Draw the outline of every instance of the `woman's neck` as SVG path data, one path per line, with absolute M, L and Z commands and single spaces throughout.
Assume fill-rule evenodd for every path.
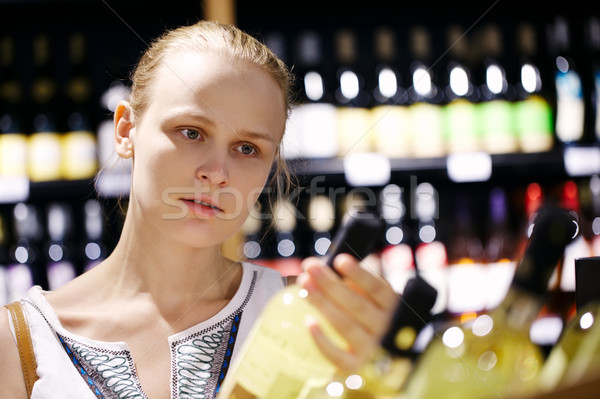
M 153 301 L 160 305 L 178 307 L 195 303 L 200 300 L 207 301 L 229 299 L 234 295 L 241 279 L 241 269 L 238 264 L 224 257 L 220 252 L 219 246 L 200 248 L 193 248 L 174 240 L 170 240 L 155 229 L 145 227 L 144 229 L 137 228 L 131 221 L 126 220 L 120 240 L 110 256 L 105 262 L 105 271 L 109 273 L 112 282 L 110 290 L 116 295 L 131 295 L 146 294 L 151 296 Z

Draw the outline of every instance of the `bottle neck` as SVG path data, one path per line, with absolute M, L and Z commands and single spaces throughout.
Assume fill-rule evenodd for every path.
M 505 319 L 506 326 L 514 330 L 528 330 L 531 325 L 536 319 L 543 305 L 542 299 L 534 294 L 516 287 L 511 287 L 506 296 L 498 308 L 493 311 L 495 313 L 500 312 Z

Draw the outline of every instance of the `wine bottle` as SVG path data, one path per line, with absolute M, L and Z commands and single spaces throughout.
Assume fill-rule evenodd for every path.
M 381 346 L 370 361 L 356 374 L 352 374 L 346 378 L 345 398 L 350 399 L 392 398 L 401 393 L 413 367 L 414 362 L 420 354 L 415 346 L 418 336 L 431 320 L 432 316 L 431 311 L 437 296 L 437 291 L 420 276 L 415 276 L 407 281 L 398 305 L 395 310 L 390 327 L 382 339 Z
M 446 100 L 443 108 L 444 120 L 444 135 L 447 147 L 449 152 L 478 151 L 481 147 L 481 141 L 478 123 L 476 116 L 476 108 L 475 103 L 478 98 L 478 93 L 472 82 L 473 77 L 469 65 L 469 54 L 471 45 L 464 29 L 459 24 L 452 24 L 447 28 L 446 37 L 449 59 L 445 73 L 446 78 L 444 92 Z
M 12 262 L 8 267 L 7 272 L 8 288 L 10 301 L 21 299 L 33 285 L 40 285 L 47 288 L 47 281 L 43 263 L 41 257 L 41 252 L 39 247 L 39 243 L 42 237 L 42 228 L 37 209 L 32 204 L 19 203 L 14 206 L 13 211 L 14 244 L 10 248 L 10 252 Z
M 443 121 L 441 104 L 443 92 L 439 89 L 436 77 L 431 66 L 433 54 L 430 32 L 425 25 L 416 25 L 410 28 L 409 36 L 411 87 L 409 91 L 411 123 L 411 134 L 413 145 L 413 154 L 417 157 L 437 157 L 445 155 L 447 150 L 444 142 L 442 125 Z
M 370 99 L 365 87 L 365 77 L 359 67 L 360 54 L 357 33 L 349 29 L 339 29 L 334 35 L 337 65 L 336 75 L 338 84 L 335 93 L 335 99 L 337 107 L 337 118 L 336 125 L 338 141 L 338 156 L 343 157 L 351 153 L 372 151 L 373 133 L 371 129 L 370 111 L 366 108 Z
M 335 374 L 336 366 L 326 359 L 315 344 L 309 331 L 304 324 L 307 317 L 315 318 L 327 336 L 340 347 L 346 346 L 345 341 L 340 335 L 306 299 L 307 292 L 294 283 L 282 290 L 271 299 L 254 325 L 240 351 L 233 360 L 224 382 L 219 391 L 219 399 L 229 399 L 255 397 L 263 399 L 295 399 L 301 396 L 304 385 L 324 385 Z M 369 253 L 374 245 L 371 241 L 374 237 L 378 237 L 382 227 L 381 220 L 375 215 L 363 213 L 351 214 L 333 242 L 328 253 L 327 264 L 331 265 L 334 257 L 341 252 L 348 253 L 361 260 Z
M 276 231 L 275 244 L 276 252 L 273 267 L 279 271 L 284 276 L 295 276 L 301 273 L 301 259 L 300 255 L 301 251 L 299 241 L 296 237 L 297 225 L 297 210 L 294 204 L 288 199 L 280 199 L 276 201 L 273 212 L 274 223 Z
M 380 213 L 386 222 L 385 240 L 386 244 L 381 252 L 382 271 L 386 279 L 397 293 L 402 293 L 406 284 L 409 279 L 414 277 L 416 273 L 414 261 L 413 246 L 412 238 L 406 222 L 407 214 L 404 197 L 403 189 L 395 184 L 389 184 L 382 189 L 379 195 Z
M 259 259 L 260 257 L 265 255 L 261 244 L 262 240 L 261 232 L 262 230 L 262 223 L 264 216 L 262 213 L 262 205 L 260 201 L 256 201 L 254 206 L 248 217 L 243 224 L 241 229 L 243 233 L 244 237 L 243 241 L 238 249 L 238 257 L 251 260 Z
M 8 252 L 9 252 L 7 243 L 8 241 L 8 237 L 6 225 L 4 215 L 0 212 L 0 306 L 7 304 L 9 301 L 9 296 L 7 276 L 8 256 Z
M 75 32 L 68 38 L 69 52 L 70 75 L 66 83 L 64 96 L 66 100 L 65 119 L 67 129 L 62 138 L 62 155 L 61 173 L 63 178 L 71 180 L 93 178 L 98 168 L 96 144 L 96 138 L 92 127 L 96 125 L 93 111 L 96 107 L 94 100 L 94 87 L 91 77 L 91 69 L 88 62 L 89 56 L 86 51 L 86 38 L 81 32 Z
M 34 52 L 35 76 L 31 86 L 32 113 L 31 118 L 32 123 L 28 146 L 28 172 L 31 181 L 46 181 L 62 179 L 61 169 L 62 154 L 61 137 L 57 105 L 58 101 L 58 87 L 55 70 L 52 63 L 50 38 L 45 34 L 40 34 L 34 38 L 33 47 Z
M 573 52 L 573 47 L 571 27 L 568 20 L 562 16 L 557 16 L 549 28 L 549 49 L 555 65 L 556 113 L 555 129 L 557 138 L 563 143 L 574 143 L 580 141 L 584 136 L 585 103 L 584 98 L 584 90 L 580 70 L 581 66 L 576 64 Z
M 95 199 L 88 199 L 84 205 L 84 217 L 85 239 L 83 246 L 83 260 L 84 258 L 83 272 L 89 271 L 92 268 L 101 262 L 107 255 L 107 248 L 103 241 L 104 223 L 102 208 L 100 202 Z
M 449 235 L 447 248 L 448 256 L 448 266 L 447 270 L 448 282 L 448 298 L 447 311 L 451 317 L 458 317 L 464 320 L 469 317 L 473 317 L 485 309 L 487 304 L 486 275 L 487 270 L 484 260 L 484 248 L 479 229 L 475 222 L 478 218 L 474 215 L 472 203 L 467 195 L 455 193 L 454 219 Z
M 512 153 L 517 152 L 519 148 L 513 125 L 512 113 L 513 87 L 507 80 L 504 59 L 504 49 L 503 32 L 499 26 L 494 23 L 490 23 L 483 28 L 479 38 L 479 42 L 483 56 L 481 68 L 482 74 L 480 84 L 481 101 L 478 105 L 478 111 L 480 115 L 482 134 L 482 146 L 488 153 Z
M 18 73 L 18 67 L 16 62 L 14 38 L 10 36 L 0 38 L 0 178 L 27 178 L 27 138 L 22 118 L 24 93 Z
M 577 313 L 565 327 L 557 343 L 551 350 L 543 366 L 538 379 L 538 388 L 543 392 L 548 392 L 554 390 L 562 385 L 575 384 L 584 378 L 597 371 L 600 364 L 600 327 L 598 322 L 600 318 L 600 292 L 596 283 L 600 275 L 600 257 L 584 257 L 576 259 L 577 282 L 578 292 Z
M 488 229 L 486 236 L 484 259 L 486 264 L 487 283 L 486 286 L 486 309 L 493 309 L 500 305 L 508 290 L 513 276 L 516 265 L 516 261 L 518 257 L 516 243 L 512 229 L 510 225 L 510 215 L 506 192 L 502 187 L 495 187 L 490 192 L 489 198 Z
M 515 57 L 517 61 L 512 71 L 512 82 L 515 88 L 517 99 L 513 107 L 515 132 L 519 142 L 520 151 L 527 153 L 548 151 L 552 149 L 554 142 L 553 113 L 550 105 L 554 100 L 554 96 L 551 92 L 553 77 L 548 77 L 540 57 L 540 48 L 537 30 L 531 22 L 521 22 L 516 29 L 516 41 L 515 46 L 517 50 Z
M 468 397 L 503 396 L 517 393 L 523 395 L 535 391 L 536 379 L 544 359 L 540 350 L 529 338 L 531 324 L 539 313 L 550 276 L 577 228 L 571 215 L 565 210 L 553 204 L 547 204 L 539 212 L 536 218 L 529 244 L 517 268 L 509 292 L 499 307 L 465 324 L 452 325 L 435 337 L 418 360 L 414 371 L 407 384 L 406 393 L 408 398 L 463 398 Z
M 373 143 L 375 151 L 390 158 L 410 157 L 412 145 L 409 128 L 410 118 L 407 105 L 408 99 L 406 90 L 403 86 L 404 82 L 403 72 L 407 70 L 402 63 L 397 50 L 397 32 L 391 28 L 382 26 L 374 31 L 374 54 L 375 64 L 371 67 L 374 73 L 373 78 L 374 83 L 371 90 L 373 99 L 371 112 L 372 116 Z
M 586 126 L 593 134 L 595 141 L 600 141 L 600 17 L 593 15 L 588 18 L 585 27 L 587 49 L 586 53 L 589 54 L 589 60 L 587 63 L 588 71 L 586 80 L 591 88 L 591 95 L 589 99 L 591 106 L 589 115 Z
M 67 204 L 56 203 L 52 203 L 48 206 L 47 215 L 47 230 L 49 238 L 46 248 L 47 252 L 47 259 L 46 270 L 48 282 L 48 288 L 53 291 L 75 278 L 77 274 L 76 267 L 73 260 L 73 252 L 69 245 L 72 218 L 70 209 Z
M 308 30 L 301 33 L 296 40 L 296 46 L 298 86 L 296 90 L 300 95 L 299 104 L 292 110 L 286 126 L 286 132 L 283 139 L 283 154 L 287 159 L 300 158 L 328 158 L 335 157 L 338 153 L 338 146 L 336 126 L 337 121 L 336 108 L 333 104 L 332 84 L 324 56 L 325 52 L 321 34 L 313 30 Z
M 439 218 L 439 194 L 433 185 L 425 182 L 415 186 L 412 200 L 417 221 L 417 227 L 414 232 L 414 254 L 417 273 L 435 288 L 438 293 L 437 300 L 432 310 L 433 314 L 441 314 L 446 311 L 448 298 L 447 268 L 448 264 L 447 249 L 441 238 L 439 223 L 435 220 Z
M 331 234 L 335 227 L 336 219 L 335 208 L 331 199 L 326 195 L 319 194 L 311 198 L 308 203 L 307 215 L 308 217 L 308 224 L 312 232 L 311 247 L 308 252 L 311 256 L 322 256 L 326 254 L 331 244 L 332 237 Z

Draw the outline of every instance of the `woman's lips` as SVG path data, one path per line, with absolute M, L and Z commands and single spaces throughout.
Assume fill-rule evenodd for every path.
M 197 199 L 183 198 L 182 200 L 185 202 L 189 210 L 195 214 L 201 216 L 212 216 L 223 212 L 225 211 L 218 206 L 206 199 Z

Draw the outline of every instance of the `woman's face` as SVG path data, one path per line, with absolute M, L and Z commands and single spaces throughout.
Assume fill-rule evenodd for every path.
M 168 56 L 157 71 L 148 106 L 142 117 L 138 118 L 130 134 L 133 150 L 132 206 L 136 207 L 143 223 L 151 223 L 162 233 L 194 247 L 218 245 L 236 232 L 243 224 L 265 184 L 284 130 L 286 117 L 283 93 L 274 79 L 257 66 L 232 60 L 217 53 L 218 52 L 179 52 Z

